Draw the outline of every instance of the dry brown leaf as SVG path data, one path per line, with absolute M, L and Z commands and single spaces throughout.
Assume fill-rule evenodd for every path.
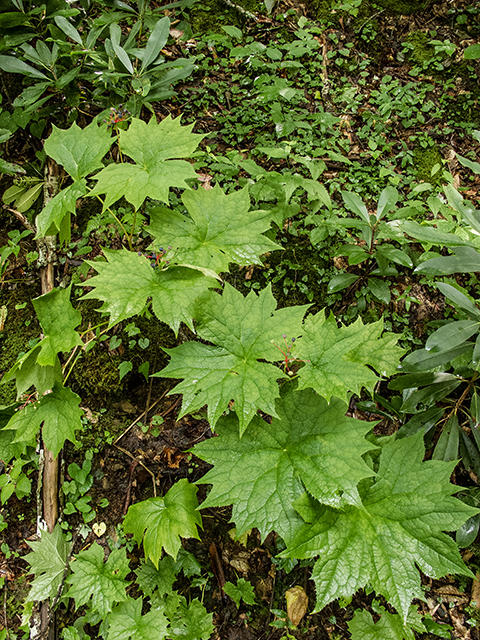
M 288 617 L 294 626 L 297 626 L 305 615 L 308 607 L 308 598 L 305 591 L 301 586 L 298 585 L 287 590 L 285 595 L 287 603 L 287 613 Z
M 476 608 L 480 610 L 480 574 L 476 574 L 476 579 L 474 579 L 472 583 L 471 596 L 471 603 L 476 602 Z
M 441 596 L 443 602 L 454 603 L 457 605 L 462 604 L 468 604 L 469 600 L 468 595 L 460 591 L 455 587 L 451 585 L 446 585 L 441 587 L 440 587 L 434 591 L 436 596 Z

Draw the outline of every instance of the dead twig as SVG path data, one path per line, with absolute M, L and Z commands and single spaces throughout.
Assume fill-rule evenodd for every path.
M 117 444 L 130 430 L 134 426 L 147 414 L 147 410 L 145 410 L 133 421 L 121 435 L 113 443 L 115 447 Z M 156 400 L 149 408 L 148 406 L 148 412 L 152 409 L 163 399 L 168 392 L 168 390 L 166 390 L 161 397 Z
M 114 443 L 114 446 L 139 464 L 149 473 L 152 478 L 153 483 L 154 497 L 157 497 L 156 493 L 156 489 L 155 476 L 153 472 L 147 468 L 143 462 L 128 451 L 125 449 Z

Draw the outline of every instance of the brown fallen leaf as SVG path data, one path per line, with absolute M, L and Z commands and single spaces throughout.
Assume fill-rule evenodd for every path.
M 441 596 L 443 602 L 452 603 L 456 605 L 463 605 L 468 604 L 469 600 L 468 595 L 462 592 L 455 587 L 451 585 L 445 585 L 435 590 L 435 596 Z
M 304 589 L 298 585 L 287 590 L 285 595 L 287 603 L 287 613 L 288 617 L 294 626 L 298 626 L 298 625 L 306 613 L 308 606 L 308 598 Z
M 471 604 L 477 603 L 475 605 L 477 609 L 480 609 L 480 574 L 476 574 L 476 579 L 474 579 L 472 583 L 471 596 Z

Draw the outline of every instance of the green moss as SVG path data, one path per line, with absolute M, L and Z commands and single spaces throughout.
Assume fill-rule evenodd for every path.
M 435 55 L 435 47 L 429 43 L 432 39 L 427 33 L 420 31 L 413 31 L 406 36 L 404 41 L 413 46 L 413 49 L 409 52 L 408 57 L 410 62 L 420 65 L 431 60 Z
M 137 378 L 133 386 L 141 386 L 145 381 L 143 375 L 138 373 L 138 367 L 147 360 L 150 364 L 150 374 L 166 366 L 168 359 L 160 347 L 174 347 L 177 343 L 174 333 L 166 324 L 161 322 L 153 315 L 148 314 L 123 321 L 114 335 L 122 341 L 120 349 L 108 350 L 109 339 L 102 342 L 86 353 L 84 351 L 76 362 L 68 381 L 74 391 L 84 399 L 88 399 L 89 406 L 96 408 L 109 407 L 113 401 L 129 398 L 129 384 L 133 377 Z M 82 315 L 82 331 L 86 331 L 89 326 L 96 326 L 108 317 L 101 314 L 95 308 L 100 304 L 95 299 L 79 302 L 78 308 Z M 133 365 L 132 372 L 120 380 L 118 366 L 124 361 L 131 361 Z M 129 336 L 125 328 L 131 322 L 141 331 L 137 335 Z M 146 338 L 149 345 L 143 349 L 141 345 Z M 109 337 L 114 334 L 108 332 Z
M 364 0 L 359 8 L 358 13 L 351 25 L 353 28 L 362 24 L 381 10 L 388 15 L 408 15 L 422 11 L 427 4 L 427 0 L 422 1 L 416 0 L 375 0 L 375 3 L 368 0 Z M 312 17 L 320 22 L 338 24 L 340 19 L 353 15 L 346 10 L 337 9 L 339 6 L 347 4 L 347 0 L 309 0 L 308 5 L 309 12 Z
M 194 33 L 199 34 L 203 34 L 209 31 L 224 33 L 221 29 L 222 25 L 233 25 L 242 28 L 245 23 L 245 16 L 240 12 L 233 8 L 228 6 L 223 0 L 204 0 L 204 2 L 194 5 L 190 11 L 191 26 Z M 264 3 L 257 0 L 239 0 L 235 3 L 246 10 L 255 13 L 265 13 L 265 8 Z
M 437 146 L 435 145 L 427 149 L 424 148 L 418 145 L 414 150 L 414 159 L 417 170 L 416 175 L 418 181 L 425 182 L 436 183 L 438 179 L 436 176 L 441 177 L 441 171 L 438 172 L 432 177 L 431 173 L 434 166 L 438 164 L 442 165 L 443 158 Z
M 0 341 L 1 363 L 0 374 L 7 372 L 13 365 L 17 359 L 19 354 L 29 349 L 28 342 L 32 339 L 37 338 L 40 333 L 40 329 L 31 300 L 39 294 L 35 285 L 20 283 L 15 290 L 7 291 L 6 289 L 0 290 L 0 306 L 7 306 L 7 316 L 5 321 L 4 330 L 0 332 Z M 15 385 L 13 381 L 0 386 L 0 405 L 8 405 L 15 401 L 16 396 Z
M 233 265 L 230 273 L 224 278 L 245 295 L 252 289 L 257 292 L 271 283 L 273 295 L 277 301 L 279 308 L 312 303 L 312 311 L 317 311 L 324 307 L 327 294 L 327 284 L 331 276 L 326 275 L 327 263 L 318 250 L 302 237 L 297 238 L 289 235 L 284 240 L 286 250 L 273 252 L 264 258 L 264 267 L 255 267 L 252 273 Z M 247 273 L 250 279 L 245 278 Z
M 386 12 L 392 15 L 409 15 L 423 11 L 427 5 L 427 0 L 422 1 L 420 0 L 376 0 L 376 5 L 386 10 Z

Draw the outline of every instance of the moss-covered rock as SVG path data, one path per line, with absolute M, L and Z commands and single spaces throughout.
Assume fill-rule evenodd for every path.
M 441 176 L 441 171 L 436 172 L 436 174 L 432 177 L 432 169 L 439 164 L 442 166 L 443 158 L 439 150 L 437 145 L 428 148 L 424 148 L 419 145 L 414 148 L 414 159 L 417 170 L 417 181 L 424 182 L 436 183 L 438 178 Z
M 0 331 L 0 350 L 1 354 L 0 377 L 12 367 L 20 353 L 28 351 L 29 347 L 28 342 L 40 335 L 40 329 L 31 300 L 39 295 L 37 283 L 20 283 L 15 289 L 8 291 L 7 288 L 0 290 L 0 307 L 5 306 L 7 311 L 3 331 Z M 13 403 L 16 397 L 15 383 L 13 381 L 0 386 L 0 405 L 7 405 Z
M 245 15 L 228 5 L 222 0 L 204 0 L 204 2 L 194 5 L 190 11 L 190 18 L 192 30 L 195 34 L 203 34 L 209 31 L 224 33 L 221 29 L 222 25 L 232 25 L 241 28 L 245 22 Z M 237 4 L 247 11 L 254 13 L 265 13 L 265 7 L 264 3 L 258 0 L 236 0 L 235 4 Z
M 423 11 L 426 8 L 427 0 L 375 0 L 374 2 L 370 0 L 363 0 L 361 4 L 358 8 L 353 5 L 350 11 L 348 9 L 348 0 L 309 0 L 308 7 L 310 15 L 316 20 L 323 22 L 328 22 L 337 23 L 341 17 L 355 16 L 355 23 L 360 20 L 363 22 L 382 11 L 388 15 L 409 15 Z M 342 9 L 338 8 L 341 6 L 345 7 Z

